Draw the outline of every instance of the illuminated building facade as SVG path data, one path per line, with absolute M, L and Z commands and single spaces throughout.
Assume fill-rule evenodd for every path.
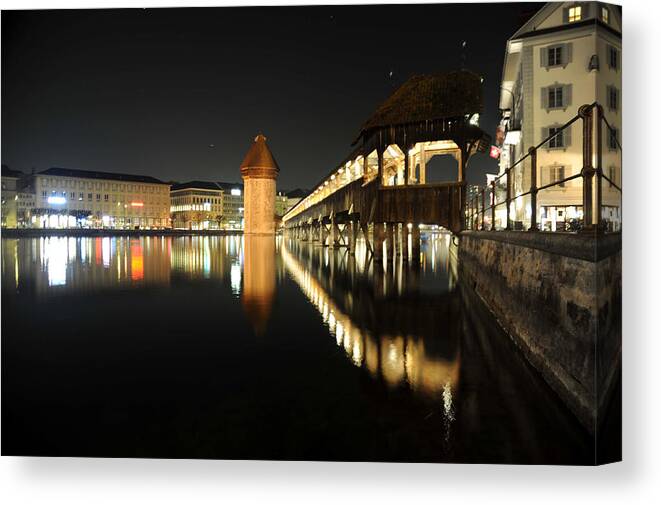
M 196 181 L 173 185 L 170 190 L 170 196 L 172 227 L 178 229 L 192 229 L 196 230 L 209 229 L 220 229 L 224 227 L 226 218 L 223 211 L 223 190 L 216 182 Z
M 9 169 L 6 165 L 2 165 L 1 180 L 2 189 L 1 196 L 2 205 L 1 210 L 2 228 L 15 228 L 17 225 L 18 203 L 18 187 L 20 179 L 25 175 L 22 172 Z
M 30 176 L 29 189 L 34 195 L 35 206 L 31 213 L 30 226 L 40 228 L 99 228 L 122 229 L 161 229 L 170 227 L 170 208 L 169 185 L 150 176 L 146 176 L 78 170 L 62 168 L 52 168 Z
M 279 192 L 276 194 L 275 209 L 276 214 L 279 218 L 283 216 L 300 201 L 309 194 L 309 192 L 301 189 L 285 192 L 287 193 Z
M 215 183 L 223 190 L 223 206 L 222 210 L 224 218 L 223 227 L 227 229 L 242 230 L 244 226 L 244 186 L 240 183 L 234 183 L 219 182 Z
M 597 102 L 602 106 L 605 118 L 614 129 L 610 133 L 605 127 L 602 137 L 602 167 L 604 174 L 617 185 L 621 185 L 621 127 L 622 121 L 621 100 L 622 78 L 621 41 L 621 14 L 618 6 L 597 2 L 554 2 L 546 4 L 507 41 L 500 95 L 501 127 L 504 132 L 500 161 L 501 174 L 528 153 L 529 148 L 537 146 L 576 115 L 580 106 Z M 580 174 L 583 165 L 581 122 L 577 121 L 537 149 L 537 188 Z M 565 230 L 572 220 L 582 219 L 582 182 L 580 178 L 539 190 L 537 214 L 540 230 Z M 602 218 L 611 230 L 621 227 L 620 194 L 609 184 L 604 185 Z M 531 215 L 530 198 L 517 198 L 512 207 L 514 229 L 527 229 Z M 525 193 L 530 187 L 530 163 L 526 160 L 512 175 L 513 195 Z M 497 209 L 496 225 L 501 228 L 506 226 L 506 209 L 502 206 Z

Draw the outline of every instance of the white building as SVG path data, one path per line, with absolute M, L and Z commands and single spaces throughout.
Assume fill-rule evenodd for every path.
M 217 182 L 217 184 L 223 191 L 223 205 L 224 227 L 228 229 L 238 230 L 242 230 L 244 226 L 244 186 L 240 183 L 235 183 Z
M 170 190 L 172 227 L 178 229 L 192 229 L 196 230 L 209 229 L 221 229 L 227 218 L 223 215 L 223 189 L 214 182 L 200 181 L 191 181 L 173 185 Z
M 618 6 L 597 2 L 559 2 L 546 4 L 507 41 L 500 96 L 501 123 L 506 133 L 500 159 L 500 174 L 525 155 L 530 147 L 536 146 L 576 115 L 581 105 L 596 102 L 602 105 L 606 120 L 613 128 L 612 134 L 604 127 L 602 168 L 605 176 L 619 186 L 621 179 L 621 100 L 622 78 L 621 37 L 621 12 Z M 580 173 L 583 165 L 581 124 L 580 120 L 537 149 L 537 188 Z M 537 219 L 541 230 L 564 230 L 573 219 L 582 219 L 582 179 L 578 178 L 538 192 Z M 620 192 L 605 181 L 602 216 L 612 230 L 620 227 Z M 512 226 L 516 229 L 527 229 L 530 224 L 531 209 L 529 196 L 515 199 L 511 209 Z M 515 167 L 512 182 L 513 196 L 530 190 L 530 160 Z M 496 227 L 505 227 L 505 205 L 497 208 Z M 502 187 L 498 193 L 498 201 L 505 199 Z
M 41 228 L 92 228 L 139 229 L 170 228 L 170 204 L 169 185 L 152 177 L 146 176 L 57 168 L 51 168 L 31 176 L 29 187 L 34 196 L 34 207 L 31 213 L 30 226 Z

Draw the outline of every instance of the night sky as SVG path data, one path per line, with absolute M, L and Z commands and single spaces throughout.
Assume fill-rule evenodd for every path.
M 480 126 L 493 137 L 498 118 L 498 98 L 505 42 L 542 4 L 517 3 L 393 6 L 77 10 L 69 11 L 2 11 L 2 163 L 17 171 L 43 170 L 52 166 L 151 175 L 164 180 L 240 180 L 239 165 L 257 132 L 263 132 L 280 166 L 279 189 L 309 188 L 347 156 L 361 125 L 382 101 L 411 75 L 462 68 L 461 43 L 467 41 L 466 68 L 484 76 L 485 110 Z M 496 161 L 480 154 L 471 161 L 468 177 L 470 183 L 484 183 L 484 172 L 497 170 Z

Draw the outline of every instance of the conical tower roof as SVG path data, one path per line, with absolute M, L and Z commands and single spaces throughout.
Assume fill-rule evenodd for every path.
M 271 170 L 279 173 L 279 168 L 269 148 L 266 143 L 266 137 L 260 133 L 255 138 L 254 143 L 252 144 L 240 166 L 242 172 L 244 172 L 248 169 L 260 169 L 260 171 Z

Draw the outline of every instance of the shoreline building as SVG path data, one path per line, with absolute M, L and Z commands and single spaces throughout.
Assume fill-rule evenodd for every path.
M 266 136 L 258 134 L 240 166 L 242 177 L 244 181 L 244 197 L 245 215 L 244 234 L 275 234 L 276 228 L 276 212 L 275 208 L 276 196 L 276 179 L 279 173 L 279 168 L 272 155 L 266 143 Z
M 1 224 L 2 228 L 16 228 L 18 223 L 18 205 L 20 180 L 26 176 L 23 172 L 10 169 L 6 165 L 2 165 L 1 170 Z
M 276 216 L 282 218 L 286 213 L 303 199 L 310 194 L 310 192 L 299 188 L 286 192 L 278 192 L 276 196 Z
M 225 229 L 238 230 L 243 230 L 244 226 L 244 185 L 240 183 L 217 182 L 216 184 L 223 190 L 223 203 L 222 211 L 224 219 L 224 225 Z
M 604 115 L 613 130 L 604 129 L 602 140 L 602 168 L 605 176 L 619 186 L 621 182 L 622 155 L 620 146 L 622 117 L 621 112 L 622 71 L 621 48 L 621 12 L 619 6 L 598 2 L 552 2 L 545 5 L 507 41 L 500 95 L 501 125 L 504 135 L 496 136 L 501 138 L 500 175 L 528 153 L 529 148 L 536 146 L 555 133 L 577 114 L 580 106 L 597 102 L 602 106 Z M 542 187 L 580 173 L 582 169 L 582 137 L 581 122 L 577 121 L 537 149 L 537 188 Z M 537 197 L 539 229 L 552 231 L 570 229 L 573 223 L 582 221 L 582 180 L 578 178 L 539 191 Z M 620 194 L 611 184 L 604 184 L 601 221 L 611 230 L 618 230 L 621 225 Z M 529 197 L 516 198 L 511 208 L 511 227 L 515 229 L 529 229 L 532 204 Z M 512 195 L 528 192 L 531 181 L 531 167 L 529 158 L 513 169 Z M 505 205 L 497 207 L 495 224 L 498 229 L 507 227 Z M 504 193 L 504 188 L 497 188 L 497 192 Z
M 176 229 L 190 229 L 194 230 L 213 229 L 221 229 L 226 218 L 223 212 L 223 190 L 216 182 L 196 181 L 192 181 L 174 185 L 170 189 L 170 206 L 172 227 Z
M 29 176 L 25 191 L 34 194 L 34 205 L 28 226 L 38 228 L 99 228 L 122 229 L 161 229 L 170 227 L 170 211 L 169 184 L 149 176 L 80 170 L 54 167 Z

